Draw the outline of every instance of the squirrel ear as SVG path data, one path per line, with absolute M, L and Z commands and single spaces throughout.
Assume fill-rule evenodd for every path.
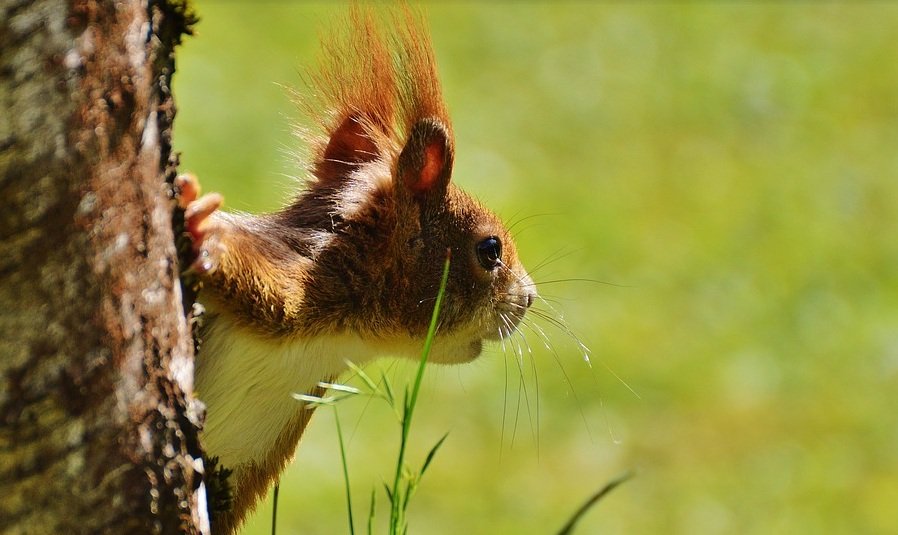
M 357 115 L 350 115 L 335 129 L 331 133 L 330 138 L 321 158 L 315 165 L 314 173 L 321 181 L 338 180 L 345 177 L 362 164 L 375 160 L 379 155 L 379 149 L 366 131 L 362 118 Z
M 397 170 L 397 178 L 401 184 L 415 195 L 425 195 L 431 192 L 444 190 L 448 184 L 451 174 L 453 159 L 453 150 L 450 135 L 446 127 L 439 120 L 429 118 L 420 120 L 414 124 L 405 146 L 398 159 Z

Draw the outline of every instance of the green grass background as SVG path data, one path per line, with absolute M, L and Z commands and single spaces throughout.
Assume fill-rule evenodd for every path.
M 593 370 L 586 367 L 569 335 L 549 329 L 557 358 L 528 332 L 536 374 L 525 354 L 523 395 L 516 363 L 497 346 L 468 367 L 429 368 L 412 433 L 414 464 L 445 431 L 451 431 L 410 506 L 412 534 L 553 533 L 588 495 L 625 469 L 639 474 L 588 513 L 580 533 L 898 533 L 898 40 L 898 4 L 706 3 L 691 4 L 462 3 L 429 5 L 427 12 L 458 143 L 454 180 L 508 219 L 538 215 L 519 224 L 518 245 L 526 265 L 555 260 L 535 273 L 536 280 L 595 278 L 621 286 L 576 282 L 543 285 L 572 329 L 593 351 Z M 332 4 L 197 1 L 202 23 L 177 54 L 175 147 L 182 152 L 182 168 L 196 172 L 207 190 L 223 191 L 228 207 L 259 212 L 280 206 L 293 188 L 289 122 L 299 118 L 279 84 L 299 86 L 301 66 L 314 64 L 318 32 L 344 10 Z M 347 530 L 333 413 L 317 414 L 281 487 L 280 533 L 339 533 Z M 390 478 L 400 428 L 383 404 L 357 399 L 341 408 L 357 510 L 363 518 L 371 490 Z M 246 528 L 246 534 L 268 532 L 269 501 Z M 401 384 L 414 365 L 387 361 L 382 366 Z

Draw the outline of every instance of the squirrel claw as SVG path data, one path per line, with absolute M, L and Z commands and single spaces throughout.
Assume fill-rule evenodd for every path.
M 188 267 L 188 272 L 199 274 L 204 274 L 210 272 L 214 269 L 215 265 L 213 261 L 210 258 L 209 252 L 205 250 L 200 250 L 195 261 Z
M 223 197 L 217 193 L 211 193 L 200 196 L 201 187 L 194 174 L 183 174 L 176 177 L 174 184 L 179 191 L 178 204 L 184 211 L 185 231 L 190 235 L 192 242 L 192 247 L 195 257 L 188 270 L 200 274 L 211 272 L 217 264 L 211 252 L 217 248 L 216 239 L 208 240 L 208 235 L 213 229 L 209 217 L 223 204 Z
M 185 209 L 185 225 L 186 229 L 194 239 L 195 243 L 203 241 L 205 224 L 208 217 L 220 207 L 223 201 L 223 197 L 217 193 L 209 193 L 189 203 Z
M 201 190 L 198 180 L 192 173 L 185 173 L 177 176 L 174 181 L 174 185 L 176 189 L 176 195 L 179 207 L 184 210 L 198 197 Z

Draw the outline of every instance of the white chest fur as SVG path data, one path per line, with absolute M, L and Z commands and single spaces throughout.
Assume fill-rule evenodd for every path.
M 237 326 L 227 314 L 221 314 L 209 326 L 197 361 L 196 386 L 198 395 L 208 406 L 202 439 L 209 456 L 218 456 L 224 466 L 235 467 L 249 460 L 260 458 L 271 450 L 279 434 L 298 410 L 304 410 L 302 404 L 292 397 L 292 393 L 307 393 L 321 381 L 338 376 L 346 367 L 346 360 L 361 364 L 375 356 L 373 350 L 356 336 L 347 335 L 275 342 L 259 337 Z

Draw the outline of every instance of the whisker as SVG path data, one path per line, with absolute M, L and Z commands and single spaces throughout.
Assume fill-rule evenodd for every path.
M 506 228 L 510 230 L 519 223 L 524 220 L 532 216 L 526 216 L 519 218 L 518 216 L 520 215 L 522 210 L 518 209 L 510 217 L 504 218 L 506 221 Z
M 505 431 L 507 423 L 508 399 L 507 401 L 508 391 L 508 343 L 506 339 L 506 334 L 511 326 L 506 316 L 500 312 L 499 317 L 503 325 L 497 327 L 499 333 L 504 365 L 504 392 L 503 401 L 502 428 L 500 440 L 500 456 L 504 447 L 505 437 Z M 514 432 L 511 439 L 512 446 L 514 442 Z M 518 414 L 515 415 L 515 429 L 517 420 Z M 520 390 L 519 395 L 518 406 L 520 401 Z
M 589 356 L 590 352 L 589 348 L 578 338 L 557 313 L 554 308 L 547 302 L 541 299 L 557 317 L 551 316 L 547 312 L 531 307 L 530 312 L 535 316 L 544 320 L 560 330 L 565 334 L 570 337 L 571 340 L 575 342 L 582 352 L 582 357 L 587 364 L 590 364 Z
M 515 337 L 514 342 L 517 348 L 517 353 L 521 376 L 521 381 L 524 387 L 525 406 L 527 410 L 527 418 L 531 431 L 532 439 L 538 443 L 538 438 L 535 434 L 534 427 L 534 416 L 531 409 L 532 405 L 530 399 L 530 395 L 528 392 L 526 385 L 526 379 L 524 363 L 523 347 L 520 340 Z M 538 400 L 536 405 L 538 408 Z M 538 398 L 538 393 L 536 395 Z
M 516 226 L 522 222 L 540 217 L 555 216 L 563 215 L 559 213 L 538 213 L 525 216 L 514 221 L 514 216 L 510 218 L 510 222 L 507 228 L 509 232 L 513 230 L 515 226 Z
M 516 406 L 511 438 L 510 443 L 510 449 L 514 448 L 518 423 L 520 415 L 521 402 L 522 398 L 522 389 L 523 379 L 519 377 L 518 385 L 518 389 Z
M 522 331 L 516 330 L 514 324 L 507 313 L 500 312 L 498 316 L 503 326 L 506 334 L 515 336 L 509 338 L 509 343 L 513 348 L 520 375 L 531 431 L 537 447 L 537 456 L 539 456 L 540 448 L 540 398 L 538 372 L 533 354 L 533 350 Z M 524 365 L 524 348 L 526 348 L 534 380 L 535 396 L 535 405 L 531 411 L 530 397 L 526 387 L 526 375 Z M 499 332 L 503 332 L 501 326 Z
M 570 282 L 585 282 L 622 288 L 633 288 L 633 286 L 614 283 L 596 279 L 582 278 L 567 278 L 563 279 L 559 279 L 535 282 L 530 286 L 541 286 L 549 284 L 565 283 Z
M 573 251 L 566 251 L 562 248 L 551 253 L 543 260 L 530 269 L 528 271 L 531 276 L 546 267 L 573 254 Z
M 590 349 L 573 331 L 555 305 L 559 304 L 559 299 L 540 293 L 534 294 L 528 290 L 538 286 L 576 282 L 596 284 L 622 288 L 633 287 L 601 280 L 586 278 L 559 278 L 535 283 L 516 272 L 500 261 L 499 268 L 507 271 L 517 282 L 514 290 L 499 294 L 502 310 L 497 316 L 501 320 L 498 328 L 502 341 L 504 358 L 514 358 L 519 371 L 518 393 L 510 444 L 513 448 L 521 412 L 521 402 L 526 403 L 527 413 L 539 456 L 541 448 L 541 402 L 538 366 L 531 346 L 524 332 L 525 328 L 535 335 L 551 355 L 560 371 L 566 386 L 575 400 L 579 414 L 590 440 L 595 440 L 582 400 L 578 394 L 573 381 L 549 335 L 544 327 L 557 329 L 575 344 L 588 368 L 599 395 L 600 404 L 611 440 L 618 445 L 621 440 L 616 436 L 609 420 L 596 371 L 592 363 Z M 638 392 L 608 366 L 602 359 L 598 359 L 601 366 L 616 380 L 638 399 L 642 399 Z M 530 358 L 530 371 L 533 375 L 534 399 L 535 405 L 531 404 L 531 395 L 528 391 L 524 358 L 525 348 Z M 507 396 L 503 401 L 502 434 L 500 449 L 504 448 L 505 430 L 508 420 Z M 506 396 L 509 384 L 508 373 L 508 363 L 506 359 L 504 376 Z M 555 260 L 545 260 L 535 268 L 540 269 Z M 535 297 L 536 303 L 525 304 L 531 296 Z M 564 253 L 560 258 L 567 256 L 572 253 Z M 508 355 L 508 347 L 513 351 Z M 530 270 L 531 277 L 535 270 Z M 507 344 L 504 337 L 509 337 Z M 542 326 L 537 322 L 545 322 Z M 536 428 L 532 428 L 535 420 Z
M 604 398 L 600 396 L 599 400 L 606 426 L 608 430 L 610 438 L 613 444 L 618 445 L 622 444 L 623 441 L 616 436 L 608 416 L 608 412 L 605 407 Z
M 560 357 L 555 349 L 551 344 L 550 339 L 545 331 L 537 325 L 523 320 L 521 324 L 528 328 L 538 336 L 542 341 L 547 350 L 551 353 L 556 363 L 561 371 L 568 388 L 573 396 L 577 405 L 580 415 L 591 441 L 592 439 L 592 433 L 585 413 L 583 409 L 583 405 L 580 400 L 572 381 L 563 364 Z
M 563 321 L 549 315 L 545 312 L 540 310 L 531 308 L 530 312 L 532 315 L 544 320 L 559 329 L 570 337 L 584 352 L 582 357 L 592 371 L 592 363 L 590 357 L 590 350 L 576 336 Z M 609 367 L 603 360 L 599 359 L 599 362 L 605 370 L 609 372 L 613 377 L 625 387 L 638 399 L 642 399 L 635 389 Z M 550 307 L 554 311 L 554 308 Z
M 514 230 L 521 223 L 538 217 L 556 215 L 561 215 L 559 214 L 553 214 L 547 213 L 545 214 L 534 214 L 523 217 L 509 224 L 507 228 L 508 232 L 511 234 L 513 239 L 517 240 L 520 235 L 524 232 L 532 228 L 534 228 L 538 225 L 533 224 Z
M 531 308 L 531 314 L 544 320 L 559 329 L 570 337 L 578 346 L 582 352 L 582 357 L 590 369 L 595 382 L 597 383 L 590 356 L 591 351 L 589 349 L 570 328 L 564 320 L 562 315 L 553 307 L 549 301 L 542 296 L 538 294 L 537 298 L 547 306 L 550 311 L 554 313 L 556 317 L 551 316 L 546 312 L 536 309 Z M 638 399 L 642 399 L 632 386 L 610 368 L 601 358 L 599 362 L 613 377 L 633 394 Z M 560 367 L 561 364 L 557 357 L 557 353 L 553 352 Z
M 535 419 L 536 423 L 535 438 L 538 459 L 540 455 L 540 394 L 538 373 L 532 349 L 522 331 L 518 330 L 516 332 L 522 343 L 526 346 L 531 367 L 531 372 L 534 378 L 535 400 Z M 532 422 L 531 420 L 531 430 L 532 428 Z
M 505 430 L 506 426 L 507 416 L 508 376 L 508 366 L 507 353 L 504 339 L 502 335 L 502 329 L 501 325 L 497 327 L 499 334 L 503 356 L 504 378 L 504 389 L 502 409 L 501 428 L 499 450 L 500 462 L 504 446 Z M 499 316 L 502 321 L 505 321 L 504 315 L 500 313 Z
M 599 362 L 603 367 L 608 372 L 618 381 L 630 391 L 637 399 L 642 400 L 642 397 L 624 380 L 607 365 L 603 360 L 599 359 Z M 597 379 L 593 370 L 592 375 L 597 384 Z M 591 365 L 590 367 L 591 371 L 592 369 Z
M 523 353 L 520 344 L 513 338 L 508 338 L 509 344 L 512 348 L 512 357 L 516 364 L 519 372 L 518 393 L 517 405 L 511 443 L 512 447 L 516 436 L 518 422 L 520 415 L 521 401 L 524 399 L 528 414 L 528 419 L 531 423 L 532 430 L 532 416 L 530 413 L 530 405 L 529 394 L 526 387 L 525 376 L 523 365 Z M 508 332 L 512 332 L 512 326 L 507 318 L 504 314 L 500 314 L 500 318 L 508 328 Z
M 589 364 L 589 349 L 584 345 L 563 320 L 563 316 L 548 302 L 537 293 L 536 297 L 548 307 L 555 315 L 558 319 L 554 321 L 558 327 L 564 332 L 565 332 L 576 342 L 583 353 L 582 355 L 585 361 Z M 517 279 L 518 283 L 525 287 L 527 286 L 515 272 L 503 264 L 502 265 L 506 269 Z

